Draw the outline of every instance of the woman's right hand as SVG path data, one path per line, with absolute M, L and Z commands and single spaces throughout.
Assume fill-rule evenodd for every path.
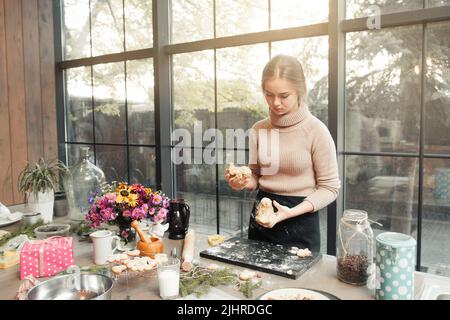
M 228 180 L 229 185 L 233 190 L 240 191 L 247 188 L 250 181 L 249 178 L 245 177 L 243 178 L 237 177 L 235 177 Z
M 233 190 L 240 191 L 244 189 L 249 187 L 250 182 L 250 178 L 246 177 L 238 176 L 233 176 L 230 174 L 228 169 L 226 169 L 224 176 L 226 180 L 227 180 L 229 185 Z

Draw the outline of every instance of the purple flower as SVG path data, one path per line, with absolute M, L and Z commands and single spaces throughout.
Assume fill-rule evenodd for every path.
M 105 208 L 107 209 L 102 209 L 100 212 L 101 216 L 107 221 L 112 221 L 113 219 L 113 213 L 114 213 L 112 208 Z
M 158 220 L 161 219 L 161 220 L 166 218 L 168 211 L 167 209 L 163 208 L 162 207 L 159 211 L 157 216 Z
M 132 219 L 135 220 L 140 220 L 144 218 L 145 218 L 145 211 L 142 209 L 138 207 L 134 209 L 132 213 Z
M 109 193 L 105 195 L 105 198 L 111 203 L 115 203 L 116 199 L 116 194 L 114 193 Z
M 91 206 L 94 202 L 95 198 L 94 196 L 90 196 L 88 199 L 88 202 Z
M 90 206 L 88 213 L 85 216 L 85 220 L 88 225 L 95 228 L 100 227 L 102 223 L 116 224 L 123 220 L 128 221 L 135 220 L 139 221 L 143 219 L 148 218 L 153 221 L 159 221 L 165 219 L 168 213 L 168 209 L 170 206 L 170 199 L 160 191 L 153 192 L 149 189 L 140 184 L 129 185 L 125 183 L 121 183 L 120 188 L 113 186 L 107 190 L 115 190 L 115 192 L 104 193 L 100 189 L 95 192 L 90 193 L 88 199 Z M 132 193 L 138 196 L 132 206 L 126 202 L 116 203 L 119 189 L 132 187 Z M 121 234 L 122 238 L 127 238 L 130 234 L 128 231 Z M 120 214 L 120 221 L 117 220 Z
M 162 196 L 158 194 L 155 194 L 153 198 L 153 202 L 155 205 L 159 205 L 163 200 Z
M 121 233 L 121 237 L 125 239 L 127 239 L 129 235 L 129 233 L 125 230 L 124 229 Z

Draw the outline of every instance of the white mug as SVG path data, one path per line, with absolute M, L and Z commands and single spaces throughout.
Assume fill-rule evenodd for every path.
M 90 238 L 92 239 L 93 243 L 93 251 L 94 263 L 98 265 L 103 265 L 107 263 L 109 258 L 117 248 L 117 244 L 120 239 L 118 236 L 113 236 L 112 231 L 106 230 L 100 230 L 94 232 L 90 234 Z M 113 240 L 116 239 L 116 241 L 113 248 Z

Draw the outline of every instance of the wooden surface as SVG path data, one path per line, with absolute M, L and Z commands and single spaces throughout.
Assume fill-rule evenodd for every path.
M 40 83 L 42 110 L 42 120 L 43 142 L 43 156 L 47 159 L 57 158 L 58 154 L 57 135 L 57 126 L 55 80 L 55 62 L 54 45 L 53 22 L 53 8 L 51 0 L 38 0 L 39 26 L 39 31 L 40 39 L 39 43 L 40 61 Z
M 7 92 L 8 90 L 8 78 L 6 70 L 7 66 L 6 46 L 5 11 L 4 0 L 0 0 L 0 145 L 2 149 L 8 151 L 11 149 L 10 132 L 9 101 Z M 0 152 L 0 178 L 0 197 L 1 201 L 11 205 L 14 201 L 12 182 L 11 157 L 11 152 Z
M 23 196 L 17 191 L 17 177 L 28 161 L 36 161 L 41 157 L 52 159 L 57 157 L 56 101 L 55 96 L 55 68 L 54 57 L 52 0 L 0 0 L 0 143 L 2 150 L 0 157 L 0 201 L 7 205 L 23 203 Z
M 351 286 L 338 281 L 335 275 L 336 262 L 334 257 L 324 256 L 315 265 L 296 280 L 261 272 L 263 283 L 263 287 L 254 291 L 253 299 L 270 290 L 288 287 L 299 287 L 315 289 L 324 291 L 343 299 L 373 299 L 368 288 Z M 141 275 L 131 275 L 128 280 L 128 292 L 126 277 L 122 276 L 116 280 L 112 294 L 112 299 L 123 300 L 129 295 L 131 299 L 148 300 L 160 300 L 156 269 Z M 15 294 L 21 283 L 19 276 L 19 266 L 17 265 L 8 269 L 0 270 L 0 300 L 14 299 Z M 211 263 L 232 268 L 238 273 L 246 268 L 217 261 L 199 257 L 199 252 L 208 248 L 207 235 L 196 231 L 194 262 L 206 266 Z M 79 237 L 75 237 L 75 264 L 82 266 L 88 266 L 93 265 L 92 243 L 80 241 Z M 235 290 L 233 286 L 221 286 L 202 298 L 203 299 L 247 299 L 243 294 Z M 166 237 L 164 241 L 164 252 L 169 253 L 176 247 L 178 256 L 182 255 L 183 240 L 170 240 Z M 1 229 L 5 230 L 12 230 L 18 227 L 19 223 Z M 59 223 L 67 222 L 65 217 L 53 220 Z M 188 296 L 187 299 L 196 299 L 196 296 Z
M 43 138 L 42 125 L 42 116 L 40 84 L 40 65 L 39 42 L 39 28 L 37 0 L 22 0 L 23 38 L 24 66 L 24 74 L 26 113 L 26 124 L 28 161 L 36 163 L 43 154 L 43 145 L 41 142 Z
M 374 292 L 364 287 L 348 285 L 338 280 L 336 276 L 336 257 L 327 255 L 322 255 L 321 259 L 296 280 L 290 279 L 272 274 L 260 272 L 263 286 L 255 290 L 251 299 L 255 299 L 268 291 L 283 288 L 302 288 L 313 289 L 325 292 L 344 300 L 374 300 Z M 112 292 L 112 300 L 125 300 L 128 294 L 132 299 L 141 300 L 160 300 L 156 269 L 138 276 L 130 275 L 128 283 L 128 289 L 125 275 L 118 278 Z M 14 299 L 15 294 L 21 283 L 19 276 L 19 265 L 0 271 L 0 300 L 7 300 Z M 231 267 L 238 273 L 245 269 L 245 268 L 217 261 L 199 257 L 199 252 L 208 248 L 207 235 L 196 231 L 194 262 L 206 266 L 213 263 L 223 267 Z M 247 299 L 243 294 L 235 290 L 233 286 L 220 286 L 212 290 L 205 296 L 198 298 L 194 296 L 188 296 L 183 299 L 213 299 L 218 300 Z M 93 264 L 92 243 L 79 241 L 79 237 L 75 237 L 75 264 L 82 266 L 89 266 Z M 440 276 L 416 272 L 415 282 L 416 286 L 416 299 L 422 298 L 422 293 L 426 279 L 442 285 L 450 286 L 450 279 Z M 164 241 L 165 253 L 170 253 L 173 248 L 177 248 L 178 257 L 182 254 L 183 240 L 170 240 L 166 237 Z M 19 222 L 10 226 L 1 228 L 3 230 L 12 230 L 18 227 Z M 67 222 L 65 217 L 54 219 L 59 223 Z

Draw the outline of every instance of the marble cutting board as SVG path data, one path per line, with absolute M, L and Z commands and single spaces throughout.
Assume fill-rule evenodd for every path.
M 200 257 L 206 258 L 236 265 L 247 268 L 281 276 L 292 279 L 297 279 L 312 266 L 321 259 L 322 254 L 319 252 L 313 252 L 311 257 L 301 258 L 291 253 L 291 247 L 237 237 L 230 239 L 219 245 L 200 252 Z

